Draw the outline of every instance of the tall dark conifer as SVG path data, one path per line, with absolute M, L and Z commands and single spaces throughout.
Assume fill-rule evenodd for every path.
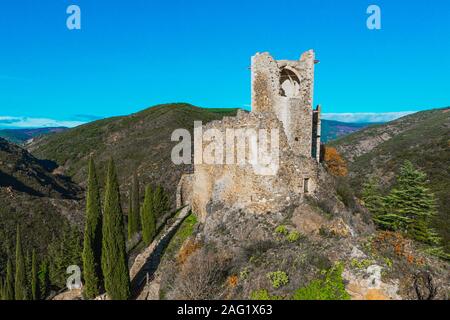
M 31 261 L 31 294 L 32 300 L 39 300 L 40 296 L 39 295 L 39 286 L 38 281 L 37 266 L 37 262 L 36 253 L 34 249 L 33 251 Z
M 101 204 L 99 186 L 94 161 L 91 157 L 89 161 L 89 168 L 88 185 L 86 199 L 86 214 L 84 238 L 83 249 L 83 261 L 84 289 L 83 293 L 86 299 L 91 299 L 100 294 L 102 283 L 101 260 L 102 238 L 102 221 Z
M 107 180 L 105 190 L 105 197 L 103 215 L 102 261 L 102 269 L 104 277 L 105 289 L 110 299 L 115 300 L 127 300 L 130 296 L 130 282 L 125 243 L 125 239 L 123 218 L 123 214 L 121 206 L 119 187 L 114 162 L 111 158 L 108 167 Z
M 45 299 L 48 293 L 49 289 L 49 267 L 48 262 L 45 260 L 40 263 L 38 274 L 38 286 L 39 290 L 38 295 L 40 298 Z
M 10 258 L 8 258 L 7 265 L 7 269 L 5 282 L 4 287 L 4 300 L 14 300 L 14 275 L 12 263 Z
M 426 174 L 416 169 L 410 161 L 405 161 L 401 168 L 396 185 L 384 199 L 384 211 L 374 217 L 375 222 L 383 228 L 391 230 L 404 232 L 410 237 L 416 240 L 433 245 L 439 244 L 440 240 L 433 228 L 431 224 L 433 219 L 437 213 L 436 208 L 436 201 L 434 196 L 427 185 L 427 178 Z
M 4 282 L 3 278 L 0 277 L 0 300 L 4 300 L 4 294 L 5 296 L 4 287 Z
M 145 191 L 145 196 L 144 201 L 141 212 L 142 224 L 142 232 L 143 240 L 146 245 L 150 244 L 154 238 L 156 233 L 156 227 L 155 206 L 155 202 L 154 204 L 155 197 L 151 187 L 148 185 Z
M 169 201 L 168 196 L 164 189 L 160 184 L 156 189 L 154 193 L 154 197 L 153 201 L 154 211 L 155 217 L 158 218 L 165 214 L 168 209 L 169 211 Z
M 130 204 L 128 220 L 128 238 L 131 239 L 140 229 L 140 212 L 139 214 L 140 208 L 140 193 L 139 182 L 136 171 L 135 173 L 134 171 L 131 190 L 130 197 Z
M 27 300 L 28 298 L 27 294 L 26 275 L 26 269 L 24 256 L 22 247 L 20 231 L 20 227 L 18 225 L 17 227 L 16 250 L 16 263 L 15 282 L 14 291 L 15 295 L 15 300 Z

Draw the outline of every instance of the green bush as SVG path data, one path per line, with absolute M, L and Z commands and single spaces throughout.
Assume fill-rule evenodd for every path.
M 287 227 L 285 225 L 281 225 L 279 226 L 275 229 L 275 231 L 276 233 L 284 235 L 287 235 L 288 233 Z
M 281 300 L 282 298 L 278 296 L 271 296 L 268 292 L 267 290 L 264 289 L 260 290 L 252 291 L 250 295 L 250 300 Z
M 343 268 L 342 264 L 337 264 L 332 268 L 327 271 L 323 272 L 323 278 L 314 280 L 305 287 L 298 289 L 295 293 L 293 297 L 294 300 L 350 300 L 350 296 L 345 290 L 345 286 L 343 282 L 342 275 Z
M 248 278 L 249 274 L 249 272 L 248 267 L 245 267 L 240 273 L 240 279 L 245 280 Z
M 289 283 L 289 278 L 287 274 L 285 272 L 281 271 L 277 271 L 275 272 L 271 272 L 267 274 L 267 278 L 271 281 L 272 286 L 275 288 L 279 288 Z
M 368 268 L 368 267 L 374 263 L 374 261 L 368 259 L 364 259 L 360 260 L 354 258 L 354 259 L 351 260 L 351 267 L 355 268 L 356 269 L 364 270 Z
M 301 235 L 300 233 L 296 231 L 292 231 L 292 233 L 291 231 L 287 237 L 287 240 L 292 243 L 297 241 L 299 240 Z

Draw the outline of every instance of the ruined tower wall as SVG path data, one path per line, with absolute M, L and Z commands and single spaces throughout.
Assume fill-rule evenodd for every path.
M 259 54 L 252 57 L 252 112 L 274 112 L 274 100 L 278 95 L 280 90 L 280 86 L 279 82 L 280 74 L 279 68 L 276 61 L 267 53 Z
M 220 121 L 214 121 L 202 126 L 205 132 L 210 129 L 218 130 L 224 137 L 227 129 L 252 129 L 257 130 L 269 128 L 279 131 L 279 170 L 273 175 L 262 175 L 257 173 L 254 166 L 247 162 L 243 164 L 196 164 L 194 174 L 183 177 L 178 187 L 179 194 L 177 198 L 180 206 L 185 205 L 185 201 L 189 202 L 200 221 L 205 221 L 206 217 L 217 209 L 223 208 L 244 209 L 248 212 L 256 214 L 264 214 L 268 212 L 275 212 L 283 210 L 294 201 L 301 201 L 305 193 L 311 193 L 315 192 L 318 179 L 318 166 L 315 159 L 295 155 L 289 145 L 283 130 L 281 121 L 272 113 L 251 113 L 239 112 L 235 118 L 226 117 Z
M 298 63 L 299 72 L 301 76 L 300 91 L 301 89 L 301 96 L 305 105 L 312 109 L 313 104 L 314 84 L 315 55 L 313 49 L 302 54 L 299 65 Z
M 247 161 L 240 163 L 226 162 L 210 164 L 206 161 L 195 163 L 193 174 L 183 177 L 177 189 L 177 203 L 180 207 L 190 202 L 193 211 L 203 223 L 208 215 L 223 208 L 241 209 L 251 213 L 262 214 L 269 212 L 280 212 L 298 201 L 302 201 L 305 194 L 316 192 L 319 179 L 320 139 L 320 108 L 313 110 L 314 65 L 316 61 L 312 50 L 303 54 L 299 61 L 275 60 L 267 53 L 257 54 L 252 59 L 252 113 L 239 111 L 235 117 L 225 117 L 220 121 L 213 121 L 201 127 L 203 131 L 214 130 L 213 136 L 227 137 L 227 129 L 241 130 L 245 129 L 255 132 L 262 130 L 275 130 L 279 136 L 279 144 L 277 148 L 278 169 L 271 174 L 261 174 L 259 166 Z M 214 155 L 218 152 L 219 158 L 224 156 L 223 152 L 214 149 Z M 251 140 L 245 147 L 246 152 L 250 150 Z M 211 144 L 205 143 L 208 150 Z M 227 148 L 225 156 L 229 154 Z M 204 154 L 200 157 L 204 160 Z
M 293 150 L 295 154 L 311 157 L 316 145 L 313 146 L 313 113 L 312 104 L 313 100 L 314 72 L 315 57 L 314 52 L 311 50 L 304 53 L 298 61 L 280 60 L 275 60 L 267 53 L 257 54 L 252 59 L 252 112 L 260 113 L 263 112 L 273 112 L 283 124 L 284 130 L 290 146 Z
M 319 104 L 316 109 L 316 110 L 313 111 L 313 144 L 312 155 L 319 163 L 320 161 L 321 147 L 321 107 Z

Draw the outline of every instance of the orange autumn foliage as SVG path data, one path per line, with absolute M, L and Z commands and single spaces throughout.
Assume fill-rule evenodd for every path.
M 425 261 L 422 256 L 418 256 L 412 246 L 411 240 L 406 239 L 403 235 L 397 232 L 386 231 L 382 231 L 377 234 L 372 243 L 372 247 L 376 252 L 385 251 L 383 252 L 391 251 L 397 256 L 405 259 L 409 264 L 424 265 Z
M 238 277 L 235 275 L 228 277 L 227 282 L 228 286 L 231 288 L 235 288 L 238 284 Z
M 201 244 L 193 239 L 189 239 L 181 248 L 178 254 L 177 259 L 177 263 L 181 265 L 183 265 L 192 254 L 196 251 L 201 248 Z
M 325 146 L 324 149 L 324 161 L 329 170 L 332 175 L 340 177 L 344 177 L 347 176 L 348 172 L 347 166 L 345 161 L 341 156 L 336 149 L 336 148 Z

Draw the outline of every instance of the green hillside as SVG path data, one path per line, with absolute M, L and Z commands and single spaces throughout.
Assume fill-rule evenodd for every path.
M 186 165 L 178 166 L 173 164 L 171 160 L 171 151 L 176 142 L 171 142 L 171 135 L 174 130 L 180 128 L 186 128 L 192 132 L 194 121 L 198 120 L 204 123 L 222 118 L 227 115 L 235 115 L 237 109 L 205 109 L 186 104 L 169 104 L 156 106 L 128 116 L 116 117 L 100 120 L 60 133 L 42 137 L 27 147 L 37 157 L 54 161 L 60 166 L 59 171 L 73 178 L 74 182 L 85 185 L 87 161 L 91 154 L 95 159 L 99 170 L 100 181 L 103 181 L 105 164 L 111 156 L 116 160 L 120 182 L 123 192 L 127 192 L 133 170 L 137 170 L 142 182 L 146 184 L 161 184 L 173 192 L 182 174 L 191 171 L 191 166 Z
M 374 124 L 368 123 L 346 123 L 338 121 L 328 120 L 322 120 L 321 125 L 321 131 L 322 142 L 326 143 L 328 142 L 347 135 L 356 132 Z
M 83 197 L 80 188 L 65 177 L 57 175 L 52 173 L 53 163 L 39 160 L 20 147 L 0 138 L 0 270 L 4 270 L 7 254 L 14 246 L 16 225 L 20 225 L 23 233 L 23 245 L 26 252 L 35 248 L 40 258 L 47 255 L 48 247 L 61 241 L 62 231 L 65 226 L 71 225 L 81 227 L 83 220 L 83 205 L 79 198 Z
M 10 142 L 18 144 L 22 144 L 31 139 L 44 135 L 61 132 L 68 129 L 64 127 L 47 127 L 49 128 L 19 129 L 4 129 L 0 130 L 0 137 Z
M 363 183 L 370 177 L 378 177 L 386 189 L 395 182 L 394 176 L 398 174 L 399 168 L 405 160 L 409 160 L 416 166 L 427 173 L 431 187 L 438 199 L 439 215 L 435 223 L 441 235 L 446 241 L 447 247 L 450 251 L 450 119 L 450 108 L 446 108 L 420 112 L 386 124 L 367 128 L 361 131 L 331 142 L 349 162 L 350 179 L 356 190 L 360 191 Z

